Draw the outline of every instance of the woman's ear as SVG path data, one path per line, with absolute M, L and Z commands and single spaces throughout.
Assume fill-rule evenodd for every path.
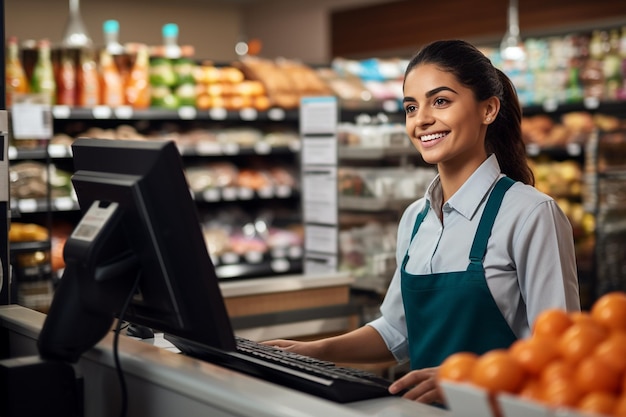
M 496 118 L 499 112 L 500 106 L 500 101 L 497 97 L 493 96 L 485 101 L 484 114 L 484 124 L 491 124 Z

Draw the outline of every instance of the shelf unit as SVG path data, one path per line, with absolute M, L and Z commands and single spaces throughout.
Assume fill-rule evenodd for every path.
M 265 111 L 246 109 L 237 112 L 218 109 L 203 111 L 192 108 L 181 108 L 177 110 L 154 109 L 136 110 L 129 108 L 111 108 L 103 106 L 92 108 L 72 108 L 65 106 L 52 106 L 52 112 L 55 132 L 76 130 L 76 125 L 113 127 L 128 123 L 149 128 L 152 124 L 169 123 L 183 128 L 203 126 L 209 129 L 214 127 L 245 126 L 262 130 L 274 128 L 294 131 L 292 140 L 277 144 L 267 141 L 259 141 L 249 146 L 230 142 L 199 142 L 192 144 L 179 143 L 179 150 L 186 166 L 202 163 L 225 161 L 236 164 L 246 164 L 251 159 L 256 158 L 269 161 L 271 165 L 291 164 L 296 166 L 299 162 L 300 142 L 297 134 L 298 110 L 274 108 Z M 300 193 L 298 181 L 293 185 L 275 185 L 256 189 L 235 185 L 194 191 L 193 195 L 201 215 L 223 206 L 227 209 L 235 204 L 247 210 L 255 210 L 265 205 L 284 206 L 296 219 L 300 217 Z M 292 246 L 287 248 L 273 248 L 265 252 L 249 252 L 245 253 L 225 252 L 212 256 L 219 278 L 226 279 L 252 278 L 300 273 L 302 269 L 302 246 Z M 65 195 L 61 197 L 12 199 L 13 220 L 42 222 L 42 217 L 51 214 L 56 218 L 79 221 L 80 209 L 74 195 Z M 37 161 L 57 165 L 68 172 L 72 172 L 71 145 L 40 142 L 34 148 L 9 147 L 10 162 Z M 11 251 L 31 250 L 36 243 L 11 243 Z M 37 248 L 50 249 L 50 242 L 46 245 L 39 244 Z M 75 131 L 69 135 L 79 136 Z

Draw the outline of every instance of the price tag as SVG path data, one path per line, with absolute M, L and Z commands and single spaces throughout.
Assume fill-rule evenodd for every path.
M 303 253 L 303 248 L 300 246 L 291 246 L 289 249 L 289 257 L 292 258 L 298 258 L 302 257 Z
M 256 264 L 257 263 L 261 262 L 263 259 L 263 255 L 261 252 L 257 251 L 249 251 L 245 253 L 245 258 L 248 263 Z
M 201 141 L 196 144 L 196 151 L 198 155 L 217 155 L 221 153 L 221 147 L 219 143 L 208 141 Z
M 271 263 L 271 267 L 274 272 L 280 273 L 288 271 L 290 267 L 290 264 L 288 260 L 284 259 L 274 259 Z
M 582 148 L 580 144 L 576 143 L 568 143 L 566 146 L 567 151 L 569 155 L 574 156 L 579 156 L 582 152 Z
M 546 99 L 543 103 L 543 109 L 547 112 L 552 112 L 556 111 L 558 107 L 558 103 L 556 99 Z
M 34 199 L 20 199 L 18 203 L 18 207 L 21 213 L 33 213 L 37 211 L 37 201 Z
M 586 97 L 583 102 L 585 108 L 588 109 L 596 109 L 599 107 L 600 103 L 599 99 L 595 97 Z
M 394 100 L 386 100 L 382 103 L 382 107 L 385 112 L 390 113 L 394 113 L 399 111 L 399 106 L 398 101 Z
M 254 144 L 254 149 L 257 154 L 269 154 L 271 151 L 271 145 L 264 141 L 259 141 Z
M 114 111 L 116 118 L 121 119 L 128 119 L 132 118 L 133 114 L 133 108 L 130 106 L 119 106 L 114 109 Z
M 540 147 L 536 144 L 528 144 L 526 147 L 527 154 L 530 156 L 537 156 L 540 152 Z
M 207 201 L 212 202 L 221 200 L 220 199 L 220 193 L 218 189 L 214 188 L 210 188 L 210 189 L 205 190 L 202 194 L 204 200 Z
M 189 106 L 183 106 L 178 109 L 178 114 L 181 119 L 186 120 L 192 120 L 196 118 L 197 116 L 197 112 L 195 107 Z
M 42 95 L 36 94 L 34 95 L 15 95 L 11 110 L 12 122 L 13 138 L 18 139 L 49 139 L 53 136 L 51 108 L 50 105 L 45 103 L 46 97 Z
M 209 110 L 209 115 L 212 119 L 217 120 L 225 120 L 227 117 L 227 110 L 223 108 L 213 108 Z
M 253 121 L 257 119 L 258 115 L 256 109 L 252 108 L 245 108 L 240 110 L 240 116 L 242 120 L 249 121 Z
M 54 105 L 52 109 L 53 117 L 57 119 L 67 119 L 69 118 L 71 114 L 71 110 L 70 106 L 64 105 Z
M 228 264 L 232 264 L 239 263 L 239 255 L 233 252 L 230 252 L 222 254 L 221 258 L 223 263 Z
M 268 199 L 273 198 L 275 194 L 274 191 L 274 187 L 263 187 L 258 190 L 259 197 L 266 199 Z
M 285 185 L 280 185 L 276 187 L 276 194 L 278 197 L 285 198 L 290 197 L 292 193 L 292 187 Z
M 239 145 L 235 143 L 226 143 L 222 144 L 222 153 L 226 155 L 234 155 L 239 153 Z
M 76 204 L 74 200 L 70 197 L 60 197 L 54 200 L 54 204 L 57 210 L 62 211 L 68 211 L 73 210 L 76 206 Z
M 228 201 L 232 201 L 236 200 L 238 195 L 237 190 L 236 188 L 232 187 L 227 187 L 222 189 L 222 196 L 223 200 Z
M 112 110 L 109 106 L 105 106 L 99 105 L 100 106 L 95 106 L 92 110 L 92 114 L 95 119 L 110 119 L 113 113 Z
M 240 187 L 238 190 L 238 195 L 239 199 L 244 200 L 249 200 L 253 198 L 254 196 L 254 192 L 251 188 L 245 187 Z
M 267 115 L 270 120 L 277 121 L 281 121 L 285 119 L 285 113 L 284 109 L 280 108 L 272 108 L 268 110 Z
M 285 258 L 287 255 L 287 248 L 285 247 L 274 247 L 272 250 L 271 254 L 273 258 Z
M 65 157 L 69 155 L 68 149 L 65 145 L 55 144 L 51 144 L 48 148 L 48 152 L 51 157 L 56 158 L 61 158 Z

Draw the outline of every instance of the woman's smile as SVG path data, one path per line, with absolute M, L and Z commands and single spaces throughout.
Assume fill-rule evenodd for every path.
M 449 132 L 436 132 L 438 133 L 433 133 L 419 136 L 419 138 L 422 143 L 429 142 L 433 141 L 437 139 L 440 139 L 448 135 Z

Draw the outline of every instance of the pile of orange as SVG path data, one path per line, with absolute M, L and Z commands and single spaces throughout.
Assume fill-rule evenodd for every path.
M 456 353 L 448 357 L 439 368 L 438 377 L 441 381 L 467 382 L 481 388 L 494 395 L 505 392 L 555 408 L 564 407 L 595 414 L 618 417 L 626 417 L 626 292 L 612 292 L 599 297 L 589 311 L 573 313 L 557 309 L 549 309 L 540 314 L 533 325 L 531 337 L 516 341 L 507 349 L 492 350 L 481 355 L 465 352 Z

